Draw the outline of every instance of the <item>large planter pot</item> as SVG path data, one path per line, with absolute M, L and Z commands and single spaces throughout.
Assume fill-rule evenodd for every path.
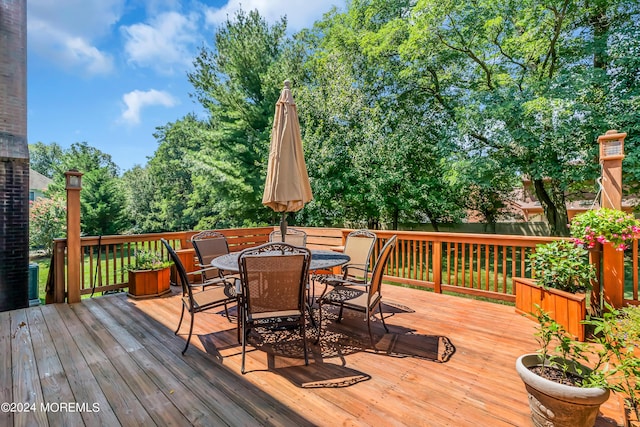
M 129 270 L 129 289 L 128 296 L 135 298 L 147 298 L 160 296 L 170 292 L 170 267 L 156 270 Z
M 586 295 L 582 293 L 575 294 L 551 288 L 546 289 L 537 284 L 535 280 L 523 278 L 514 278 L 514 282 L 516 301 L 516 311 L 523 314 L 530 315 L 537 312 L 536 305 L 549 314 L 554 320 L 565 328 L 577 340 L 584 341 L 585 337 L 585 330 L 584 326 L 581 322 L 586 318 Z
M 532 421 L 536 427 L 593 427 L 598 414 L 600 405 L 608 400 L 610 393 L 609 389 L 597 388 L 584 388 L 565 385 L 548 380 L 530 371 L 529 367 L 542 366 L 542 360 L 540 355 L 534 353 L 520 356 L 516 362 L 516 369 L 522 380 L 529 394 L 529 403 L 532 414 Z M 577 365 L 571 362 L 566 362 L 572 367 Z

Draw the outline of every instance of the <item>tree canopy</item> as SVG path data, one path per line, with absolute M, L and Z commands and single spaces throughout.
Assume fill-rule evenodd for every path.
M 201 47 L 188 78 L 194 89 L 192 95 L 207 111 L 207 117 L 185 116 L 156 129 L 158 148 L 145 167 L 136 167 L 117 179 L 117 169 L 108 156 L 82 143 L 73 145 L 69 152 L 39 143 L 32 146 L 32 165 L 48 177 L 76 163 L 89 172 L 85 182 L 96 189 L 87 201 L 86 215 L 102 226 L 87 224 L 87 231 L 107 231 L 104 217 L 116 214 L 100 201 L 113 196 L 112 206 L 128 205 L 126 222 L 113 221 L 114 228 L 143 232 L 275 224 L 277 216 L 261 204 L 274 108 L 284 80 L 289 78 L 297 105 L 314 199 L 292 221 L 310 226 L 397 227 L 403 222 L 430 222 L 437 231 L 439 223 L 461 221 L 470 209 L 491 225 L 510 214 L 508 207 L 523 178 L 530 179 L 554 235 L 567 234 L 567 200 L 595 193 L 594 182 L 599 173 L 596 137 L 612 127 L 628 132 L 624 165 L 626 191 L 637 192 L 640 179 L 639 123 L 640 93 L 640 5 L 635 1 L 513 0 L 351 0 L 344 10 L 333 9 L 311 28 L 289 36 L 285 17 L 270 25 L 257 11 L 240 11 L 214 31 L 212 47 Z

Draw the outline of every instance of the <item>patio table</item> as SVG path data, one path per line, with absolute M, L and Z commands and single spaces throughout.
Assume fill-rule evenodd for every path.
M 329 250 L 311 250 L 310 271 L 321 271 L 345 264 L 350 261 L 350 257 L 345 254 Z M 211 265 L 223 271 L 239 273 L 238 259 L 241 252 L 232 252 L 216 258 L 211 261 Z M 309 311 L 311 321 L 315 328 L 316 324 L 312 310 L 314 296 L 313 291 L 309 293 L 309 299 L 307 303 L 307 307 Z M 241 297 L 240 281 L 237 279 L 234 290 L 237 296 Z M 261 255 L 266 255 L 271 254 L 271 252 L 265 252 Z M 277 251 L 273 253 L 279 254 L 280 252 Z
M 351 260 L 349 256 L 342 253 L 329 250 L 311 250 L 311 258 L 309 270 L 314 271 L 327 269 L 345 264 Z M 222 270 L 235 273 L 239 272 L 238 261 L 240 252 L 233 252 L 216 258 L 211 261 L 212 266 Z M 269 252 L 262 253 L 266 256 Z

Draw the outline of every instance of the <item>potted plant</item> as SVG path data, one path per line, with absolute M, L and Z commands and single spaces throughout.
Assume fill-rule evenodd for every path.
M 609 388 L 623 397 L 629 426 L 640 427 L 640 379 L 640 306 L 628 306 L 617 310 L 606 304 L 602 317 L 589 318 L 585 323 L 591 326 L 594 332 L 593 341 L 598 344 L 598 357 L 606 368 L 599 371 L 606 382 Z
M 573 238 L 574 243 L 589 249 L 595 248 L 599 244 L 611 243 L 618 251 L 623 251 L 628 248 L 634 238 L 640 231 L 640 223 L 632 214 L 626 213 L 620 210 L 607 208 L 602 208 L 595 210 L 590 210 L 573 218 L 570 225 L 571 234 Z
M 600 405 L 608 399 L 611 390 L 623 396 L 629 418 L 637 420 L 640 413 L 640 383 L 636 382 L 640 375 L 640 307 L 627 307 L 617 310 L 607 304 L 601 317 L 590 317 L 584 322 L 592 327 L 593 333 L 589 343 L 574 341 L 564 328 L 538 307 L 536 317 L 539 323 L 537 335 L 540 347 L 537 353 L 522 355 L 516 362 L 516 368 L 528 391 L 533 423 L 538 426 L 593 426 Z M 556 346 L 550 349 L 553 342 Z
M 574 245 L 570 240 L 558 240 L 549 243 L 537 245 L 536 251 L 529 256 L 531 270 L 536 280 L 521 278 L 514 278 L 516 302 L 516 310 L 521 313 L 526 314 L 534 313 L 537 305 L 547 312 L 570 333 L 579 340 L 584 340 L 584 326 L 581 322 L 586 318 L 586 291 L 591 288 L 591 282 L 595 277 L 595 270 L 588 261 L 587 252 L 584 248 Z
M 134 263 L 127 268 L 129 279 L 129 289 L 128 296 L 135 298 L 148 298 L 162 295 L 170 292 L 170 268 L 171 263 L 163 258 L 159 252 L 141 249 L 137 249 L 134 253 Z
M 604 377 L 597 368 L 603 366 L 604 360 L 598 357 L 595 368 L 586 367 L 582 363 L 588 360 L 588 344 L 572 340 L 570 334 L 543 310 L 539 309 L 536 315 L 539 322 L 539 328 L 536 334 L 540 347 L 537 353 L 526 354 L 519 357 L 516 362 L 516 369 L 528 392 L 533 424 L 538 427 L 548 426 L 561 427 L 593 427 L 601 404 L 608 400 L 610 391 Z M 551 342 L 558 343 L 555 348 L 551 349 Z

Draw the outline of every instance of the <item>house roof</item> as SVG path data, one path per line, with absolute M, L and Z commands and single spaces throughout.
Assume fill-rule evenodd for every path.
M 53 180 L 38 172 L 30 168 L 29 171 L 29 189 L 34 190 L 45 191 L 49 185 Z

